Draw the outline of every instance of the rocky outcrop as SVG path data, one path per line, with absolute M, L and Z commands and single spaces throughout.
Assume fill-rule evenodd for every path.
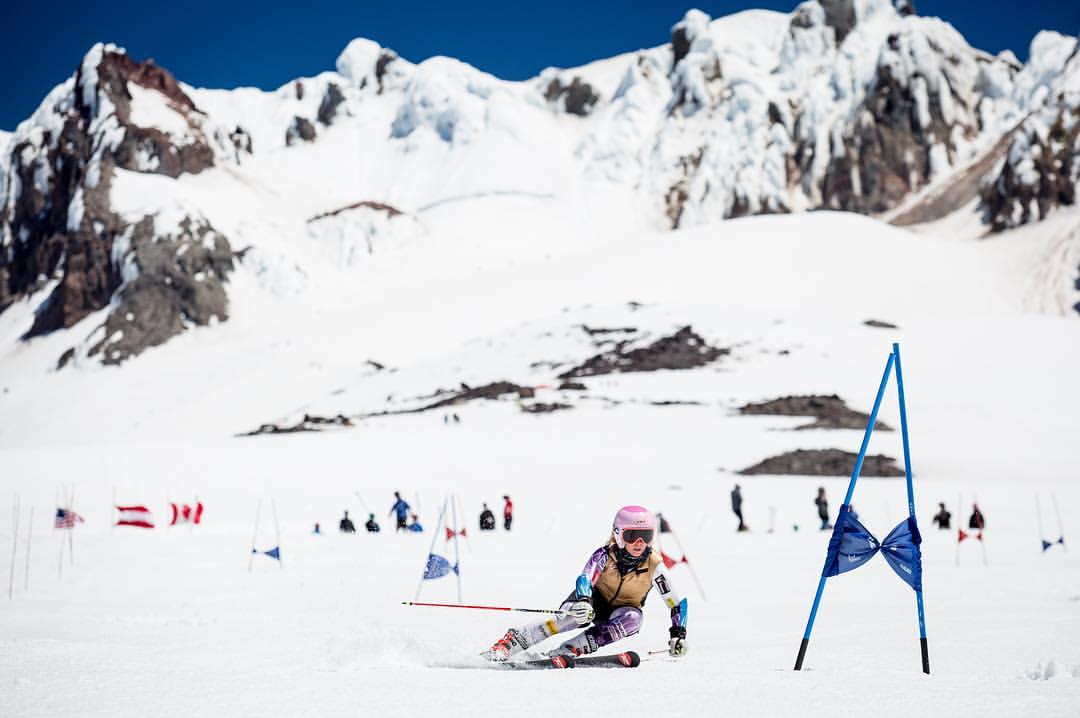
M 329 82 L 318 109 L 317 116 L 317 120 L 322 124 L 327 126 L 331 124 L 338 111 L 339 106 L 343 103 L 345 98 L 337 84 Z
M 286 131 L 286 145 L 290 146 L 298 142 L 310 142 L 315 139 L 316 133 L 314 125 L 308 119 L 296 115 Z
M 745 415 L 763 415 L 813 417 L 813 422 L 796 427 L 796 430 L 813 429 L 864 429 L 869 421 L 869 415 L 850 409 L 838 395 L 805 395 L 803 396 L 787 396 L 767 401 L 747 404 L 738 408 L 739 413 Z M 890 427 L 880 421 L 876 421 L 874 426 L 876 430 L 891 431 Z
M 644 347 L 631 348 L 631 340 L 618 341 L 613 350 L 593 356 L 580 365 L 558 375 L 560 380 L 616 373 L 656 371 L 666 369 L 686 369 L 704 366 L 730 353 L 729 349 L 712 347 L 699 335 L 694 332 L 689 325 L 669 336 L 663 337 Z
M 232 266 L 229 242 L 219 235 L 203 244 L 207 234 L 191 224 L 185 231 L 197 233 L 198 239 L 155 235 L 153 219 L 133 222 L 112 211 L 110 191 L 116 169 L 174 177 L 201 172 L 215 163 L 215 149 L 204 130 L 204 116 L 171 75 L 151 62 L 137 63 L 116 47 L 98 45 L 89 52 L 74 77 L 56 89 L 14 136 L 5 181 L 0 184 L 0 312 L 16 299 L 32 293 L 51 280 L 56 286 L 38 308 L 27 338 L 73 326 L 93 312 L 113 307 L 105 323 L 106 339 L 95 344 L 91 353 L 103 352 L 106 363 L 122 360 L 181 331 L 185 323 L 208 323 L 210 315 L 225 319 L 223 279 Z M 231 132 L 214 132 L 231 144 L 234 151 L 251 151 L 250 138 L 239 126 Z M 205 245 L 214 259 L 207 264 L 199 248 Z M 197 275 L 206 279 L 206 285 L 191 286 Z M 153 124 L 163 116 L 171 117 L 163 127 Z M 167 278 L 171 288 L 159 286 Z
M 545 98 L 548 102 L 555 103 L 561 99 L 566 112 L 583 117 L 589 115 L 593 108 L 600 99 L 599 95 L 592 86 L 576 75 L 567 86 L 558 78 L 552 79 L 548 84 L 544 94 Z
M 835 449 L 822 450 L 796 450 L 772 457 L 737 472 L 741 475 L 791 475 L 814 476 L 849 476 L 853 473 L 858 454 Z M 899 477 L 905 475 L 903 470 L 896 465 L 896 460 L 885 455 L 866 455 L 859 475 L 866 477 Z

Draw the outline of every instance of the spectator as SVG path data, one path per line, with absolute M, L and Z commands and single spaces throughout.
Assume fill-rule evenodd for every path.
M 348 515 L 348 511 L 345 511 L 343 517 L 339 523 L 339 531 L 345 533 L 355 533 L 356 530 L 354 525 Z
M 824 487 L 819 487 L 817 496 L 814 502 L 817 507 L 818 516 L 821 522 L 820 530 L 826 530 L 832 527 L 829 521 L 828 502 L 826 496 Z
M 489 531 L 494 530 L 496 525 L 495 516 L 486 503 L 484 503 L 482 511 L 479 518 L 479 526 L 481 531 Z
M 739 521 L 737 529 L 738 532 L 743 532 L 748 530 L 744 522 L 742 511 L 742 498 L 740 485 L 736 484 L 730 494 L 732 510 L 737 517 Z
M 943 502 L 939 502 L 939 511 L 933 518 L 933 522 L 937 525 L 940 530 L 949 530 L 951 527 L 951 513 L 948 512 Z
M 504 503 L 504 527 L 507 531 L 511 530 L 511 527 L 513 519 L 513 503 L 508 495 L 503 495 Z
M 391 508 L 389 515 L 396 515 L 396 531 L 407 530 L 407 519 L 410 508 L 409 504 L 403 500 L 399 492 L 394 491 L 395 502 Z
M 372 533 L 376 533 L 380 532 L 380 527 L 376 521 L 373 513 L 369 513 L 369 518 L 365 525 L 367 532 Z

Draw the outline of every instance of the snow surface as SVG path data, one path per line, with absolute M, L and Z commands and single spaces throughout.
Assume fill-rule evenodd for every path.
M 566 200 L 493 195 L 442 204 L 422 213 L 431 233 L 350 266 L 326 254 L 314 238 L 260 244 L 263 261 L 279 248 L 302 265 L 306 283 L 288 293 L 245 259 L 231 281 L 231 320 L 211 329 L 191 331 L 117 369 L 86 364 L 56 372 L 41 368 L 71 340 L 61 331 L 26 344 L 10 341 L 32 318 L 33 298 L 2 314 L 0 569 L 9 569 L 13 495 L 23 500 L 13 598 L 0 618 L 0 666 L 11 715 L 81 715 L 192 714 L 474 714 L 483 710 L 602 715 L 629 709 L 689 716 L 712 704 L 742 714 L 825 716 L 844 710 L 882 715 L 936 714 L 946 705 L 985 715 L 1073 716 L 1080 697 L 1078 559 L 1058 547 L 1040 556 L 1034 502 L 1039 492 L 1047 538 L 1057 537 L 1050 494 L 1057 494 L 1067 540 L 1077 533 L 1075 415 L 1080 332 L 1074 319 L 1029 312 L 1028 281 L 1057 241 L 1035 230 L 980 243 L 945 233 L 912 234 L 864 217 L 831 213 L 751 218 L 669 234 L 604 232 L 580 219 Z M 690 601 L 690 653 L 681 661 L 651 660 L 635 671 L 508 674 L 476 669 L 471 657 L 519 620 L 514 615 L 401 607 L 413 595 L 431 534 L 339 537 L 333 530 L 342 509 L 383 519 L 394 489 L 402 490 L 431 529 L 444 491 L 458 491 L 470 530 L 481 505 L 510 492 L 519 510 L 514 532 L 472 536 L 460 549 L 465 601 L 534 607 L 558 603 L 620 504 L 641 503 L 664 510 L 675 526 L 709 596 L 705 602 L 683 567 L 674 576 Z M 838 393 L 856 408 L 867 410 L 892 339 L 903 342 L 919 518 L 925 534 L 926 602 L 933 676 L 921 676 L 912 594 L 879 562 L 829 582 L 803 674 L 791 670 L 828 538 L 813 529 L 813 491 L 824 484 L 836 510 L 845 479 L 735 477 L 729 472 L 792 448 L 857 448 L 861 432 L 787 431 L 801 420 L 737 416 L 735 405 L 792 393 Z M 457 406 L 461 426 L 444 426 L 440 412 L 366 420 L 354 429 L 278 437 L 232 438 L 233 433 L 305 413 L 368 412 L 443 388 L 499 380 L 550 386 L 556 370 L 538 362 L 577 362 L 598 351 L 580 326 L 634 326 L 654 337 L 686 324 L 734 354 L 703 370 L 592 377 L 586 400 L 541 388 L 538 400 L 575 400 L 574 410 L 527 416 L 511 401 Z M 109 527 L 113 491 L 119 502 L 144 503 L 166 522 L 168 500 L 205 502 L 204 526 L 150 531 Z M 928 518 L 941 500 L 954 511 L 960 494 L 978 500 L 988 519 L 985 568 L 977 544 L 963 543 L 957 567 L 954 534 L 933 531 Z M 879 538 L 905 515 L 903 481 L 863 479 L 853 502 Z M 61 485 L 74 490 L 76 508 L 88 521 L 75 531 L 75 562 L 57 571 L 61 537 L 48 523 Z M 275 499 L 284 564 L 260 556 L 247 573 L 252 523 L 261 496 L 260 549 L 276 544 L 269 501 Z M 665 646 L 667 611 L 651 600 L 643 633 L 624 644 L 641 652 Z M 726 494 L 737 479 L 744 487 L 750 535 L 734 534 Z M 233 228 L 273 236 L 242 195 L 233 195 Z M 23 588 L 28 507 L 35 507 L 29 592 Z M 899 435 L 878 432 L 869 450 L 900 457 Z M 456 600 L 454 584 L 447 579 L 424 586 L 425 599 Z M 193 196 L 213 194 L 214 175 L 181 184 Z M 223 203 L 205 205 L 215 225 L 230 222 Z M 894 321 L 898 331 L 865 327 L 867 317 Z M 899 425 L 890 389 L 881 418 Z M 768 534 L 769 506 L 775 507 L 777 533 Z M 699 401 L 700 405 L 656 406 L 664 400 Z M 142 177 L 126 172 L 114 192 Z M 310 535 L 317 520 L 329 534 Z
M 695 92 L 731 91 L 722 113 L 663 119 L 672 94 L 670 55 L 655 49 L 545 74 L 534 83 L 506 83 L 448 58 L 390 64 L 383 95 L 370 78 L 379 47 L 354 41 L 337 69 L 275 90 L 185 90 L 216 127 L 242 126 L 253 137 L 253 155 L 178 179 L 117 170 L 110 187 L 111 208 L 130 222 L 150 213 L 163 237 L 185 217 L 208 222 L 244 254 L 228 283 L 229 321 L 189 331 L 117 368 L 85 359 L 85 349 L 100 339 L 107 308 L 66 330 L 20 342 L 55 280 L 0 315 L 0 578 L 9 575 L 15 494 L 22 500 L 13 597 L 0 615 L 0 713 L 7 715 L 251 715 L 552 713 L 699 715 L 707 705 L 735 715 L 1075 715 L 1080 704 L 1080 575 L 1076 551 L 1039 553 L 1038 493 L 1045 538 L 1057 538 L 1050 497 L 1057 495 L 1067 540 L 1077 535 L 1080 495 L 1075 482 L 1080 328 L 1075 319 L 1080 212 L 1062 209 L 1046 221 L 983 240 L 972 206 L 911 233 L 862 216 L 827 212 L 715 222 L 715 207 L 689 206 L 693 228 L 659 233 L 642 182 L 667 189 L 668 171 L 709 132 L 703 161 L 734 187 L 777 186 L 776 199 L 791 199 L 775 166 L 797 129 L 792 119 L 764 126 L 773 90 L 807 97 L 805 125 L 829 126 L 857 96 L 887 33 L 902 28 L 896 63 L 924 61 L 917 29 L 948 45 L 952 31 L 919 18 L 899 19 L 886 2 L 859 3 L 861 28 L 836 49 L 818 24 L 777 45 L 743 42 L 787 21 L 785 15 L 750 13 L 698 24 L 694 48 L 723 48 L 724 87 L 709 85 L 706 49 L 677 78 Z M 430 532 L 444 491 L 456 490 L 471 529 L 481 506 L 509 491 L 519 510 L 514 532 L 472 536 L 461 557 L 465 601 L 531 607 L 553 606 L 564 596 L 619 505 L 638 502 L 664 511 L 677 529 L 709 596 L 705 602 L 682 566 L 674 575 L 689 600 L 690 653 L 681 661 L 651 660 L 635 671 L 510 674 L 460 668 L 517 620 L 504 614 L 408 608 L 432 535 L 339 537 L 333 530 L 342 509 L 383 519 L 395 488 L 417 504 Z M 790 394 L 837 393 L 856 409 L 868 411 L 891 341 L 903 343 L 918 515 L 925 535 L 926 603 L 933 676 L 921 676 L 912 594 L 879 562 L 829 582 L 803 673 L 790 671 L 828 540 L 814 529 L 814 489 L 826 485 L 835 512 L 845 479 L 737 477 L 731 472 L 795 447 L 858 449 L 859 431 L 790 431 L 804 420 L 738 416 L 737 405 Z M 732 355 L 702 369 L 586 378 L 587 392 L 558 392 L 556 374 L 611 346 L 581 327 L 634 327 L 653 340 L 687 324 Z M 573 403 L 573 410 L 529 416 L 511 400 L 460 405 L 461 426 L 444 426 L 441 412 L 377 418 L 317 434 L 236 438 L 262 423 L 413 407 L 432 392 L 505 379 L 537 388 L 537 401 Z M 109 527 L 113 500 L 147 504 L 163 522 L 169 500 L 206 503 L 204 526 L 151 532 Z M 853 503 L 880 538 L 905 515 L 903 481 L 863 479 Z M 602 101 L 586 119 L 554 112 L 536 86 L 579 74 L 598 89 Z M 1041 69 L 1014 85 L 1001 60 L 976 76 L 1000 89 L 1002 106 L 978 110 L 995 122 L 1047 87 Z M 963 543 L 929 525 L 938 500 L 963 521 L 974 497 L 988 516 L 985 567 L 977 544 Z M 342 120 L 317 127 L 317 141 L 284 147 L 285 128 L 298 115 L 312 120 L 331 81 L 343 91 Z M 74 90 L 70 78 L 17 133 L 33 160 L 45 158 L 44 134 Z M 58 559 L 63 535 L 50 529 L 61 486 L 87 521 L 74 532 L 75 560 Z M 652 600 L 643 633 L 624 643 L 643 652 L 666 645 L 666 610 Z M 260 556 L 247 573 L 253 516 L 263 498 L 258 547 L 282 544 L 282 566 Z M 743 485 L 751 534 L 735 535 L 727 496 L 735 480 Z M 770 149 L 767 161 L 737 167 L 730 143 L 752 141 Z M 869 450 L 901 458 L 898 434 L 877 432 Z M 29 591 L 23 582 L 29 507 L 35 508 Z M 112 247 L 127 280 L 135 277 L 126 237 Z M 425 585 L 425 599 L 456 599 L 451 580 Z M 361 208 L 313 219 L 362 202 L 386 203 L 403 215 Z M 967 55 L 948 80 L 976 81 Z M 890 389 L 881 418 L 898 427 L 895 396 Z M 55 362 L 71 346 L 76 358 L 60 371 Z M 116 119 L 95 118 L 107 141 Z M 896 330 L 867 327 L 867 318 L 894 322 Z M 1064 40 L 1041 39 L 1057 56 Z

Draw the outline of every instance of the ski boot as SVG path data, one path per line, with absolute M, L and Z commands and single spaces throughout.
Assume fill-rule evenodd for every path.
M 548 657 L 555 657 L 578 658 L 593 653 L 598 649 L 598 645 L 594 637 L 587 631 L 565 642 L 553 651 L 547 654 Z
M 523 651 L 529 647 L 529 643 L 525 635 L 515 629 L 512 628 L 507 631 L 505 635 L 494 643 L 491 648 L 481 654 L 487 660 L 500 662 L 505 661 Z

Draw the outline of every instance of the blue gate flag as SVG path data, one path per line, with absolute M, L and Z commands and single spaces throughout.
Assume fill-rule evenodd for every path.
M 823 573 L 824 577 L 836 576 L 865 564 L 880 550 L 890 566 L 897 575 L 916 591 L 922 591 L 921 536 L 912 518 L 908 517 L 894 528 L 881 543 L 850 513 L 850 507 L 846 504 L 841 506 L 828 547 Z
M 275 547 L 266 551 L 259 551 L 253 548 L 252 551 L 253 554 L 261 553 L 270 557 L 276 560 L 280 560 L 280 552 L 279 547 Z
M 892 530 L 882 543 L 883 556 L 897 575 L 917 592 L 922 592 L 921 537 L 913 518 L 909 516 Z
M 434 554 L 429 554 L 423 576 L 423 580 L 428 580 L 440 578 L 447 575 L 452 571 L 456 574 L 459 572 L 457 565 L 451 566 L 447 558 Z
M 876 538 L 852 515 L 849 505 L 843 504 L 840 509 L 828 547 L 826 560 L 823 572 L 823 576 L 835 576 L 854 569 L 862 565 L 876 554 L 881 546 Z

